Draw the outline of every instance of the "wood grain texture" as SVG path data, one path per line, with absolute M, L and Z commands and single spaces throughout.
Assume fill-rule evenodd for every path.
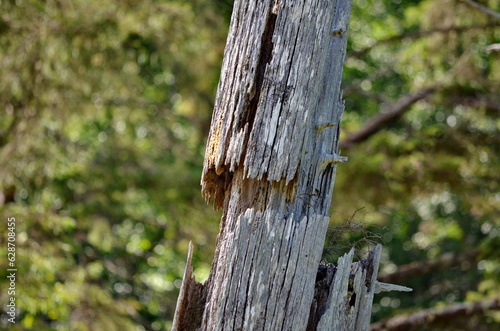
M 200 325 L 205 301 L 204 293 L 202 284 L 196 282 L 193 273 L 192 262 L 193 246 L 191 242 L 189 244 L 189 248 L 185 271 L 178 299 L 175 313 L 172 325 L 172 331 L 187 330 L 195 330 Z
M 198 306 L 204 308 L 198 330 L 343 330 L 339 323 L 349 322 L 356 327 L 360 318 L 369 321 L 373 291 L 369 292 L 373 270 L 352 263 L 352 254 L 339 261 L 338 274 L 331 273 L 327 281 L 322 281 L 324 292 L 318 296 L 318 269 L 329 219 L 328 215 L 337 165 L 346 160 L 338 155 L 339 125 L 344 108 L 340 88 L 346 46 L 351 0 L 272 0 L 248 1 L 236 0 L 233 13 L 207 146 L 202 181 L 202 191 L 207 200 L 214 200 L 215 206 L 224 209 L 211 273 L 203 288 L 203 294 Z M 349 296 L 351 270 L 357 266 L 352 284 L 357 296 Z M 355 313 L 350 303 L 358 309 Z M 369 310 L 360 313 L 360 308 Z
M 234 7 L 206 152 L 201 191 L 208 200 L 214 199 L 216 207 L 222 207 L 227 185 L 237 168 L 243 168 L 246 178 L 271 181 L 285 180 L 287 184 L 296 179 L 302 169 L 308 172 L 318 163 L 322 152 L 336 152 L 338 126 L 343 110 L 340 88 L 347 33 L 336 35 L 332 31 L 340 29 L 346 32 L 350 9 L 350 2 L 325 0 L 307 1 L 236 1 Z M 326 123 L 332 125 L 332 129 L 319 131 L 313 128 Z
M 335 276 L 330 286 L 327 308 L 319 322 L 316 330 L 343 330 L 347 331 L 368 330 L 370 321 L 374 291 L 380 258 L 381 252 L 381 247 L 379 244 L 370 254 L 367 259 L 359 262 L 353 263 L 354 250 L 339 259 L 336 269 Z

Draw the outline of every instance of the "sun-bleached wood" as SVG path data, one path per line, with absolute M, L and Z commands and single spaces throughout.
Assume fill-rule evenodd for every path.
M 339 259 L 336 267 L 332 266 L 327 266 L 334 269 L 334 277 L 329 281 L 328 298 L 325 306 L 326 310 L 321 317 L 316 330 L 334 330 L 351 331 L 368 330 L 370 325 L 370 321 L 372 306 L 374 295 L 384 291 L 411 291 L 411 289 L 406 287 L 377 282 L 378 268 L 382 249 L 381 245 L 377 245 L 369 254 L 367 258 L 361 261 L 353 263 L 354 249 Z
M 333 330 L 332 320 L 352 321 L 352 311 L 336 310 L 333 320 L 328 313 L 332 303 L 350 304 L 347 296 L 352 257 L 343 259 L 348 274 L 330 274 L 329 282 L 322 281 L 325 292 L 318 291 L 318 270 L 329 220 L 328 215 L 337 165 L 348 160 L 338 153 L 339 125 L 344 108 L 340 88 L 351 4 L 351 0 L 263 0 L 257 1 L 235 0 L 207 146 L 201 185 L 206 200 L 213 200 L 216 207 L 224 210 L 210 277 L 202 287 L 191 276 L 190 258 L 179 299 L 174 326 L 175 330 Z M 366 282 L 367 275 L 377 274 L 360 266 L 354 279 L 356 291 L 366 288 L 370 295 L 359 295 L 360 305 L 370 306 L 369 311 L 356 313 L 369 316 L 373 294 Z
M 214 199 L 217 207 L 223 206 L 227 186 L 236 170 L 243 171 L 244 178 L 268 182 L 284 182 L 285 186 L 296 187 L 301 173 L 315 172 L 323 154 L 336 152 L 339 124 L 343 109 L 340 87 L 351 1 L 314 0 L 268 1 L 236 1 L 234 7 L 207 146 L 201 190 L 207 199 Z M 314 175 L 321 180 L 328 177 L 329 183 L 320 188 L 323 201 L 330 190 L 334 166 L 324 173 Z M 331 125 L 322 131 L 314 128 Z

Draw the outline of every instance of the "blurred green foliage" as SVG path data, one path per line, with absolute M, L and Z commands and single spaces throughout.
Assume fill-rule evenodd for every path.
M 231 10 L 231 0 L 60 1 L 54 0 L 0 0 L 0 216 L 3 223 L 9 217 L 16 217 L 18 323 L 11 330 L 169 330 L 183 273 L 188 242 L 195 242 L 195 273 L 202 281 L 209 272 L 220 215 L 202 201 L 199 191 L 203 155 Z M 374 308 L 375 319 L 437 305 L 500 296 L 500 276 L 499 116 L 500 53 L 487 51 L 489 45 L 500 42 L 498 22 L 456 0 L 355 0 L 345 70 L 346 110 L 342 129 L 344 138 L 360 129 L 367 121 L 403 97 L 435 84 L 441 86 L 431 97 L 416 103 L 402 117 L 365 141 L 343 151 L 350 163 L 339 166 L 332 210 L 334 224 L 350 217 L 356 209 L 365 207 L 353 217 L 373 225 L 386 244 L 381 269 L 389 272 L 404 264 L 438 257 L 444 253 L 480 249 L 479 259 L 402 283 L 415 289 L 412 294 L 380 295 Z M 0 226 L 0 303 L 7 301 L 6 226 Z M 489 314 L 484 318 L 467 321 L 484 327 L 499 322 L 499 315 Z M 481 1 L 495 11 L 495 1 Z M 0 326 L 7 327 L 6 314 L 2 314 Z
M 19 323 L 12 329 L 57 330 L 103 330 L 168 329 L 182 277 L 188 242 L 192 240 L 197 245 L 196 272 L 201 279 L 208 275 L 220 215 L 202 201 L 199 191 L 205 137 L 208 130 L 228 22 L 220 13 L 227 5 L 210 1 L 21 1 L 1 1 L 0 30 L 0 137 L 2 201 L 1 218 L 16 216 Z M 7 302 L 7 294 L 4 290 L 7 262 L 4 257 L 0 263 L 2 284 L 1 303 Z M 0 232 L 2 240 L 1 255 L 5 256 L 6 227 L 2 225 Z
M 332 211 L 337 224 L 351 217 L 354 209 L 363 208 L 352 221 L 377 225 L 369 228 L 382 237 L 385 250 L 381 267 L 382 272 L 396 271 L 398 266 L 439 257 L 447 252 L 462 253 L 479 250 L 477 260 L 466 261 L 449 269 L 438 271 L 401 283 L 414 289 L 411 294 L 379 294 L 374 309 L 375 320 L 402 312 L 465 301 L 500 297 L 500 262 L 498 252 L 500 241 L 500 131 L 500 53 L 488 51 L 488 46 L 500 42 L 500 22 L 460 1 L 445 0 L 431 1 L 410 1 L 354 0 L 344 75 L 346 105 L 342 134 L 344 139 L 361 129 L 371 118 L 391 109 L 403 98 L 431 86 L 440 86 L 433 95 L 417 102 L 398 120 L 390 122 L 367 140 L 341 152 L 349 158 L 349 164 L 339 167 L 334 194 Z M 499 326 L 500 314 L 490 313 L 479 318 L 455 318 L 455 325 L 447 325 L 449 331 Z M 500 5 L 493 1 L 477 1 L 499 12 Z

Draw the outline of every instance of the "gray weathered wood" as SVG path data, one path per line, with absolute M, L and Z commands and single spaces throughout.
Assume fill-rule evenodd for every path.
M 193 273 L 192 262 L 193 246 L 191 242 L 190 242 L 185 272 L 180 290 L 173 322 L 172 331 L 189 330 L 195 330 L 199 325 L 201 320 L 201 316 L 203 312 L 203 307 L 202 303 L 204 302 L 203 286 L 199 283 L 196 282 Z
M 337 157 L 338 130 L 343 109 L 340 86 L 347 34 L 332 31 L 347 31 L 350 2 L 346 1 L 236 1 L 234 8 L 206 153 L 201 189 L 208 199 L 215 199 L 216 206 L 223 206 L 225 210 L 211 274 L 207 284 L 207 299 L 202 324 L 202 330 L 305 330 L 314 293 L 315 279 L 325 237 L 336 163 L 346 160 Z
M 188 255 L 186 265 L 186 267 L 176 307 L 176 313 L 174 317 L 172 331 L 177 331 L 179 328 L 180 320 L 186 318 L 184 309 L 189 306 L 187 300 L 188 302 L 189 285 L 195 280 L 192 274 L 193 273 L 192 262 L 193 246 L 190 241 L 189 246 Z
M 202 194 L 224 210 L 211 273 L 200 295 L 189 271 L 184 281 L 175 320 L 175 330 L 195 330 L 182 312 L 203 310 L 202 316 L 190 316 L 191 321 L 200 318 L 197 330 L 334 330 L 345 321 L 356 324 L 358 314 L 367 314 L 368 321 L 373 293 L 367 291 L 366 277 L 377 273 L 360 267 L 355 272 L 355 291 L 359 291 L 360 304 L 370 308 L 366 313 L 355 313 L 349 310 L 337 310 L 325 314 L 322 309 L 339 305 L 345 308 L 353 254 L 338 262 L 345 272 L 333 275 L 324 284 L 325 290 L 335 295 L 324 295 L 322 301 L 316 298 L 318 269 L 329 219 L 328 215 L 337 165 L 348 160 L 338 155 L 339 124 L 344 109 L 340 88 L 351 4 L 351 0 L 270 0 L 252 1 L 236 0 L 234 6 L 207 146 L 202 181 Z M 192 292 L 191 300 L 184 294 Z
M 318 165 L 329 160 L 326 154 L 332 154 L 336 151 L 338 126 L 343 110 L 343 104 L 340 93 L 340 86 L 347 33 L 332 33 L 339 30 L 346 31 L 350 9 L 350 1 L 343 0 L 335 1 L 318 0 L 312 1 L 266 1 L 235 1 L 232 19 L 206 152 L 202 185 L 203 194 L 209 199 L 215 198 L 216 207 L 222 207 L 227 185 L 237 170 L 244 171 L 244 178 L 260 180 L 283 182 L 290 187 L 296 186 L 301 171 L 316 173 Z M 326 173 L 316 174 L 319 181 L 329 178 L 329 183 L 324 185 L 320 194 L 322 199 L 330 192 L 333 171 L 331 166 Z M 323 130 L 314 129 L 330 123 L 330 128 Z M 330 202 L 325 202 L 322 209 Z
M 319 323 L 317 330 L 341 330 L 350 331 L 367 330 L 369 329 L 372 306 L 374 296 L 379 288 L 379 282 L 377 281 L 378 269 L 382 247 L 378 244 L 370 253 L 368 257 L 362 261 L 353 263 L 354 250 L 340 258 L 335 269 L 335 276 L 331 282 L 329 291 L 329 295 L 326 306 L 326 310 Z M 401 290 L 402 287 L 397 286 L 391 290 Z

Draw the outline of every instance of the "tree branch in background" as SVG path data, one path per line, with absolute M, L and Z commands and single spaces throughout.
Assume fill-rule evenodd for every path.
M 371 99 L 379 103 L 380 104 L 390 104 L 394 101 L 393 100 L 384 96 L 383 94 L 379 93 L 374 93 L 362 90 L 363 89 L 359 89 L 356 91 L 356 95 L 367 98 L 367 99 Z
M 459 33 L 466 32 L 471 30 L 482 29 L 494 28 L 500 26 L 500 23 L 490 23 L 486 24 L 466 26 L 455 26 L 444 28 L 440 28 L 428 30 L 413 31 L 394 36 L 384 39 L 376 41 L 369 46 L 356 51 L 351 52 L 347 54 L 346 62 L 351 58 L 360 58 L 364 56 L 375 47 L 391 43 L 398 42 L 404 39 L 408 39 L 413 40 L 430 35 L 436 33 L 448 33 L 452 32 Z
M 449 96 L 447 100 L 450 104 L 459 104 L 464 105 L 475 108 L 482 109 L 486 109 L 486 111 L 491 113 L 496 112 L 500 113 L 500 101 L 494 98 L 483 96 L 476 97 L 472 97 L 462 96 L 457 95 L 455 96 Z
M 378 280 L 382 282 L 398 284 L 406 280 L 416 278 L 423 275 L 433 273 L 451 268 L 460 265 L 465 262 L 474 262 L 478 255 L 478 250 L 474 249 L 469 251 L 455 253 L 451 252 L 446 253 L 436 258 L 430 260 L 415 262 L 399 267 L 395 272 L 389 273 L 383 273 L 378 276 Z
M 382 77 L 387 74 L 391 71 L 389 68 L 384 68 L 367 77 L 358 79 L 353 82 L 349 85 L 343 87 L 343 97 L 346 98 L 350 95 L 360 90 L 361 88 L 361 84 L 365 81 L 367 81 L 372 82 L 381 77 Z
M 401 117 L 406 111 L 410 109 L 412 105 L 419 101 L 428 97 L 438 90 L 439 86 L 434 86 L 423 89 L 412 95 L 406 96 L 400 99 L 391 107 L 387 110 L 369 119 L 365 125 L 357 132 L 348 136 L 348 137 L 340 142 L 340 149 L 347 149 L 358 143 L 362 142 L 385 127 L 385 126 Z
M 500 13 L 494 11 L 474 1 L 470 0 L 460 0 L 464 2 L 475 9 L 485 14 L 493 17 L 498 20 L 500 20 Z
M 494 43 L 496 44 L 491 44 L 488 46 L 486 48 L 487 53 L 500 52 L 500 43 Z
M 375 331 L 410 330 L 415 329 L 424 325 L 429 325 L 434 323 L 441 322 L 458 317 L 470 316 L 484 313 L 491 310 L 500 310 L 500 299 L 497 298 L 473 303 L 461 303 L 452 305 L 442 308 L 436 308 L 424 310 L 408 315 L 400 315 L 372 324 L 370 328 L 371 331 Z

